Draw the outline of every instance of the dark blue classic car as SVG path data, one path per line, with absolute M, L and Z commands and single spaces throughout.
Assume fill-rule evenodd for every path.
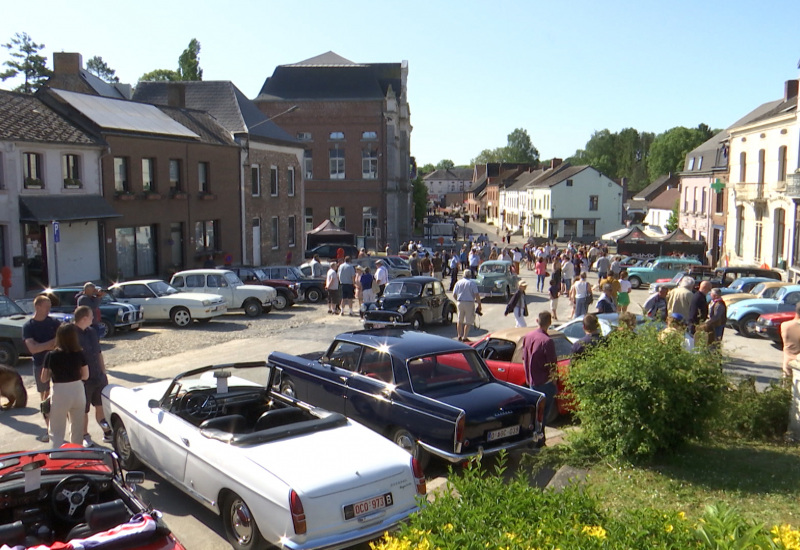
M 269 364 L 280 369 L 280 392 L 305 402 L 346 415 L 392 440 L 424 462 L 431 454 L 454 463 L 481 454 L 489 454 L 525 446 L 541 446 L 544 442 L 543 429 L 544 397 L 541 393 L 495 379 L 474 348 L 446 338 L 419 332 L 384 329 L 339 334 L 321 359 L 313 360 L 273 351 L 268 358 Z
M 451 324 L 456 310 L 455 304 L 449 299 L 441 282 L 434 277 L 417 276 L 394 280 L 388 283 L 382 296 L 376 302 L 363 304 L 361 311 L 365 328 L 394 327 L 406 326 L 419 331 L 424 325 L 434 323 Z

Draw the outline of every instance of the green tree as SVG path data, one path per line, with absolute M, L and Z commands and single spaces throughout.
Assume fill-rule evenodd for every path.
M 679 226 L 679 199 L 675 204 L 673 208 L 669 218 L 668 218 L 666 227 L 669 232 L 675 231 Z
M 115 75 L 115 70 L 111 69 L 103 59 L 99 56 L 94 56 L 87 61 L 86 68 L 89 72 L 109 83 L 119 83 L 119 78 Z
M 412 182 L 413 190 L 414 219 L 417 225 L 418 224 L 422 223 L 424 217 L 427 211 L 428 197 L 427 188 L 424 183 L 422 176 L 418 175 Z
M 436 168 L 432 163 L 428 163 L 419 168 L 418 169 L 418 174 L 423 177 L 428 174 L 433 173 L 436 169 Z
M 179 73 L 176 71 L 168 69 L 157 69 L 144 74 L 139 78 L 139 81 L 177 81 L 181 80 Z
M 499 147 L 501 148 L 489 149 L 485 149 L 478 154 L 471 162 L 473 166 L 476 164 L 497 163 L 505 161 L 505 147 Z
M 647 168 L 647 159 L 655 136 L 651 133 L 639 131 L 633 128 L 625 128 L 620 131 L 613 133 L 606 129 L 594 132 L 584 148 L 579 150 L 571 157 L 566 160 L 574 165 L 587 164 L 594 167 L 612 179 L 627 178 L 629 188 L 634 192 L 638 192 L 649 184 L 650 180 Z
M 671 172 L 679 172 L 683 170 L 686 154 L 708 139 L 707 135 L 710 130 L 692 129 L 684 127 L 676 127 L 656 136 L 652 144 L 647 161 L 648 171 L 651 181 L 664 174 Z
M 455 165 L 453 161 L 449 159 L 443 159 L 437 164 L 435 168 L 438 170 L 441 170 L 452 169 Z
M 15 34 L 8 43 L 2 45 L 8 50 L 11 58 L 2 64 L 9 68 L 0 74 L 0 80 L 4 81 L 19 75 L 24 76 L 24 82 L 13 90 L 25 93 L 32 93 L 38 90 L 52 73 L 46 66 L 47 57 L 38 54 L 46 45 L 34 42 L 28 34 L 24 32 Z
M 189 81 L 202 81 L 203 72 L 199 65 L 199 54 L 201 47 L 200 43 L 196 38 L 192 38 L 187 48 L 182 53 L 179 58 L 179 67 L 178 71 L 181 77 L 180 80 Z
M 539 162 L 539 153 L 532 143 L 530 137 L 525 129 L 517 128 L 507 136 L 506 156 L 505 161 L 515 163 L 528 163 L 536 166 Z

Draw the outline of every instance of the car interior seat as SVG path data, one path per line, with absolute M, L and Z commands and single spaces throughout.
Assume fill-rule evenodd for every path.
M 275 427 L 299 422 L 307 419 L 305 412 L 300 409 L 292 407 L 270 410 L 263 413 L 257 420 L 254 427 L 254 432 L 265 430 Z
M 85 538 L 100 532 L 105 531 L 128 521 L 131 517 L 131 513 L 120 498 L 116 500 L 104 503 L 90 505 L 86 508 L 85 515 L 85 523 L 79 524 L 72 528 L 67 537 L 67 541 L 79 538 Z
M 199 429 L 201 430 L 218 430 L 229 433 L 242 433 L 248 424 L 244 416 L 237 414 L 232 414 L 205 420 L 200 424 Z

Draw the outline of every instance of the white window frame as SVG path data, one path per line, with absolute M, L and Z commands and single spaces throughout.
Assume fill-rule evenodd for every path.
M 369 149 L 364 149 L 362 152 L 362 179 L 369 180 L 374 180 L 378 179 L 378 155 L 377 150 Z M 374 165 L 374 172 L 372 169 Z
M 280 248 L 279 227 L 279 218 L 280 217 L 276 216 L 271 217 L 272 241 L 272 250 L 276 250 Z
M 279 196 L 279 170 L 277 166 L 271 164 L 270 171 L 270 196 L 275 197 Z
M 346 171 L 344 150 L 342 149 L 335 148 L 329 150 L 329 179 L 334 180 L 340 180 L 345 179 L 345 169 Z M 335 151 L 336 156 L 333 155 Z
M 313 151 L 309 149 L 304 151 L 303 161 L 303 165 L 304 179 L 308 180 L 313 179 Z M 308 153 L 308 155 L 305 154 Z

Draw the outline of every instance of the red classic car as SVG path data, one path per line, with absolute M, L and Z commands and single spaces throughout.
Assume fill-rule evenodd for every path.
M 525 335 L 535 329 L 530 327 L 504 329 L 488 334 L 482 339 L 471 344 L 480 354 L 496 378 L 522 386 L 526 386 L 524 369 L 522 363 L 522 341 Z M 547 332 L 555 343 L 558 360 L 558 392 L 556 400 L 558 414 L 564 414 L 574 409 L 564 388 L 563 380 L 568 373 L 568 368 L 572 351 L 572 344 L 563 333 L 552 329 Z
M 782 346 L 783 345 L 781 333 L 781 323 L 794 319 L 795 315 L 795 311 L 788 311 L 786 312 L 781 312 L 764 314 L 759 316 L 756 322 L 755 329 L 756 334 L 764 338 L 769 339 Z
M 69 444 L 57 449 L 0 454 L 0 544 L 13 548 L 24 547 L 69 549 L 73 548 L 159 550 L 183 550 L 184 546 L 174 537 L 161 519 L 160 514 L 144 505 L 134 492 L 134 484 L 145 480 L 142 472 L 129 472 L 124 476 L 115 454 L 110 450 L 95 448 L 86 449 L 76 445 Z

